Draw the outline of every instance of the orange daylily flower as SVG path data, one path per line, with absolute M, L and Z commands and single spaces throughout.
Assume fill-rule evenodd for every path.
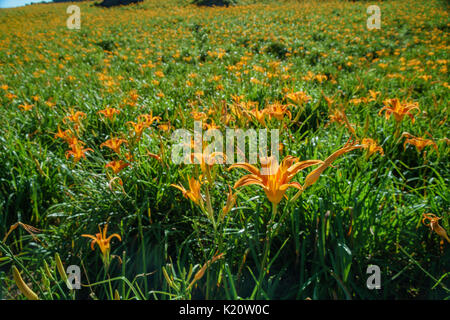
M 214 120 L 210 120 L 209 124 L 208 122 L 203 123 L 203 129 L 208 130 L 220 129 L 221 127 L 214 122 Z
M 172 125 L 171 127 L 170 123 L 162 123 L 158 125 L 158 129 L 162 131 L 168 131 L 172 129 Z
M 59 126 L 58 127 L 58 132 L 53 136 L 56 138 L 60 138 L 66 141 L 67 142 L 71 141 L 69 140 L 73 137 L 73 133 L 68 129 L 64 131 L 61 130 Z M 71 144 L 73 143 L 68 143 Z
M 141 135 L 142 135 L 143 131 L 146 127 L 146 125 L 144 123 L 140 122 L 136 123 L 132 121 L 128 121 L 127 124 L 132 126 L 134 131 L 135 135 L 136 138 L 140 139 Z
M 17 95 L 14 94 L 9 92 L 9 93 L 6 94 L 6 96 L 9 100 L 13 100 L 13 99 L 17 98 Z
M 330 123 L 334 122 L 340 124 L 346 124 L 346 122 L 348 122 L 345 112 L 343 110 L 336 108 L 329 114 L 330 122 Z
M 292 102 L 298 106 L 300 106 L 306 103 L 310 100 L 311 100 L 311 97 L 306 94 L 306 93 L 302 91 L 297 91 L 299 92 L 294 92 L 286 94 L 285 97 Z
M 99 230 L 100 232 L 95 234 L 95 236 L 87 234 L 83 234 L 80 236 L 85 237 L 92 239 L 91 244 L 90 246 L 93 251 L 95 246 L 93 245 L 98 244 L 102 254 L 102 258 L 105 264 L 109 265 L 110 242 L 114 237 L 121 241 L 121 238 L 119 234 L 115 233 L 111 235 L 108 237 L 106 237 L 107 233 L 108 224 L 106 224 L 102 231 L 99 225 Z
M 192 112 L 191 110 L 191 115 L 194 121 L 202 121 L 208 119 L 208 115 L 205 113 L 200 111 L 194 110 Z
M 252 115 L 256 118 L 256 119 L 261 125 L 266 126 L 265 120 L 265 116 L 267 112 L 267 110 L 258 110 L 258 106 L 250 111 L 247 111 Z
M 115 175 L 126 167 L 131 165 L 122 160 L 114 160 L 105 165 L 105 168 L 111 168 L 113 171 Z
M 113 119 L 116 114 L 120 114 L 120 110 L 113 108 L 108 108 L 98 111 L 98 114 L 102 114 L 105 117 L 111 120 L 113 120 Z
M 85 143 L 79 140 L 76 136 L 72 135 L 67 135 L 65 140 L 68 145 L 71 146 L 75 144 L 77 144 L 84 145 Z
M 361 146 L 362 144 L 363 148 L 368 149 L 367 152 L 366 158 L 368 158 L 373 154 L 377 152 L 379 152 L 380 155 L 384 155 L 384 151 L 382 147 L 378 145 L 376 141 L 370 138 L 364 138 L 362 141 Z
M 254 107 L 258 106 L 258 102 L 254 101 L 247 101 L 239 103 L 239 105 L 242 109 L 247 110 L 249 110 Z
M 135 102 L 138 100 L 139 96 L 136 90 L 132 90 L 129 92 L 129 96 L 132 101 Z
M 368 101 L 370 102 L 375 101 L 377 100 L 377 96 L 381 94 L 379 91 L 377 91 L 369 90 L 369 95 L 370 97 Z
M 405 141 L 404 142 L 404 149 L 406 149 L 406 144 L 410 144 L 415 145 L 419 153 L 427 146 L 432 146 L 438 153 L 438 148 L 436 143 L 433 140 L 424 138 L 416 137 L 412 135 L 407 132 L 402 133 L 402 137 L 406 137 Z
M 355 130 L 349 122 L 344 109 L 335 108 L 329 116 L 330 120 L 329 124 L 330 123 L 335 122 L 342 125 L 345 125 L 350 132 L 355 136 L 356 136 L 356 134 Z
M 158 77 L 163 78 L 165 77 L 164 73 L 161 71 L 156 71 L 155 70 L 154 75 Z
M 45 102 L 46 105 L 52 108 L 57 104 L 53 102 L 51 100 L 51 97 L 49 100 Z
M 70 115 L 63 118 L 63 122 L 66 123 L 67 121 L 65 120 L 69 120 L 70 121 L 78 124 L 81 120 L 86 118 L 86 113 L 79 111 L 74 112 L 74 111 L 72 108 Z
M 322 83 L 324 81 L 328 79 L 329 78 L 325 75 L 324 75 L 319 74 L 315 76 L 315 78 L 318 82 Z
M 153 116 L 153 111 L 151 111 L 150 114 L 143 114 L 138 117 L 138 121 L 143 123 L 145 125 L 143 126 L 149 127 L 156 121 L 161 121 L 161 117 L 157 116 Z
M 84 144 L 76 139 L 78 138 L 73 138 L 78 142 L 70 144 L 71 150 L 66 151 L 66 157 L 67 159 L 72 155 L 74 159 L 75 163 L 76 163 L 82 158 L 86 158 L 85 153 L 89 152 L 90 151 L 94 151 L 93 149 L 89 148 L 83 148 L 82 144 Z
M 26 104 L 21 104 L 23 105 L 19 105 L 18 108 L 24 111 L 28 111 L 32 109 L 34 105 Z
M 185 198 L 188 198 L 197 204 L 201 204 L 203 199 L 202 200 L 202 196 L 200 192 L 201 183 L 193 178 L 189 178 L 189 190 L 186 190 L 181 184 L 179 185 L 172 184 L 170 185 L 180 190 Z
M 291 113 L 288 109 L 288 106 L 277 103 L 275 103 L 267 106 L 265 110 L 269 116 L 270 120 L 273 117 L 277 119 L 278 120 L 283 120 L 284 116 L 287 115 L 291 120 Z
M 100 145 L 100 148 L 107 147 L 111 149 L 117 153 L 118 154 L 120 154 L 120 147 L 122 143 L 127 143 L 127 140 L 114 137 L 108 140 Z
M 236 168 L 242 168 L 252 173 L 244 176 L 235 183 L 234 188 L 255 184 L 261 186 L 266 194 L 270 202 L 276 205 L 281 201 L 286 191 L 289 187 L 293 187 L 302 190 L 302 186 L 297 182 L 291 182 L 291 179 L 300 171 L 310 166 L 324 163 L 320 160 L 309 160 L 298 162 L 298 158 L 291 156 L 285 157 L 280 166 L 277 160 L 272 156 L 270 157 L 265 157 L 261 159 L 261 170 L 250 164 L 246 163 L 238 163 L 231 166 L 228 170 Z
M 398 122 L 402 121 L 406 114 L 411 120 L 413 124 L 415 121 L 413 114 L 409 111 L 416 110 L 420 111 L 419 107 L 417 102 L 413 103 L 400 102 L 400 100 L 395 98 L 393 99 L 388 99 L 384 101 L 385 106 L 379 111 L 378 115 L 381 115 L 382 112 L 385 111 L 385 117 L 388 121 L 392 113 L 394 115 L 394 119 Z
M 237 96 L 239 95 L 231 95 L 231 97 L 234 103 L 239 104 L 242 99 L 244 99 L 244 96 L 243 95 Z
M 450 243 L 450 239 L 447 234 L 447 233 L 444 228 L 443 228 L 439 225 L 438 221 L 442 219 L 441 217 L 437 217 L 437 216 L 431 213 L 423 214 L 423 216 L 422 222 L 425 226 L 429 226 L 431 230 L 438 234 L 441 237 L 445 239 Z

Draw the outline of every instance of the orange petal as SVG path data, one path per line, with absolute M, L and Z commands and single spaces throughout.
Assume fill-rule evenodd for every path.
M 235 183 L 234 188 L 236 188 L 248 185 L 254 184 L 262 186 L 264 188 L 266 187 L 258 176 L 254 175 L 246 175 L 240 179 Z
M 246 170 L 255 175 L 259 175 L 259 169 L 252 165 L 247 163 L 236 163 L 238 164 L 231 165 L 228 169 L 228 171 L 235 168 L 241 168 Z

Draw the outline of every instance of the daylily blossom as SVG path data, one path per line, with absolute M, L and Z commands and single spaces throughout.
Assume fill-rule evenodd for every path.
M 302 91 L 297 91 L 299 92 L 294 92 L 286 94 L 286 98 L 295 104 L 299 106 L 303 105 L 303 104 L 308 102 L 312 98 L 306 94 L 306 93 Z
M 99 114 L 103 114 L 102 115 L 110 120 L 113 120 L 115 115 L 118 114 L 120 114 L 120 110 L 113 108 L 108 108 L 98 111 Z
M 150 114 L 143 114 L 138 117 L 138 121 L 143 123 L 145 125 L 143 126 L 150 127 L 156 120 L 156 122 L 161 121 L 161 117 L 157 116 L 153 116 L 153 112 L 151 110 Z
M 63 118 L 63 122 L 66 123 L 67 121 L 65 120 L 70 120 L 68 121 L 76 123 L 78 124 L 81 120 L 86 118 L 86 113 L 80 111 L 76 111 L 76 112 L 72 109 L 69 116 L 67 116 Z
M 324 81 L 328 79 L 329 78 L 325 75 L 324 75 L 319 74 L 315 76 L 315 78 L 318 82 L 322 83 Z
M 270 120 L 273 117 L 277 119 L 278 120 L 283 120 L 284 116 L 287 115 L 291 120 L 291 113 L 288 109 L 288 106 L 277 103 L 276 103 L 268 105 L 265 110 L 269 116 Z
M 330 120 L 329 124 L 330 123 L 335 122 L 342 125 L 345 125 L 350 132 L 355 136 L 356 136 L 356 134 L 355 130 L 349 122 L 344 109 L 336 108 L 333 110 L 329 112 L 331 112 L 329 116 Z
M 82 158 L 86 158 L 85 153 L 89 152 L 90 151 L 94 151 L 93 149 L 89 148 L 83 148 L 82 143 L 82 142 L 78 141 L 80 142 L 76 143 L 70 144 L 71 150 L 66 151 L 66 157 L 67 159 L 72 155 L 74 159 L 75 163 L 76 163 Z
M 21 104 L 23 105 L 19 105 L 18 108 L 24 111 L 28 111 L 32 109 L 33 107 L 33 105 L 27 104 Z
M 416 110 L 420 111 L 419 107 L 417 102 L 413 103 L 400 102 L 400 100 L 395 98 L 393 99 L 388 99 L 384 101 L 385 106 L 378 113 L 380 116 L 382 112 L 385 111 L 385 117 L 388 121 L 392 113 L 394 115 L 394 119 L 398 122 L 402 121 L 406 114 L 411 120 L 413 124 L 415 121 L 413 114 L 409 111 Z
M 377 99 L 377 98 L 381 93 L 378 91 L 369 90 L 369 95 L 370 97 L 368 101 L 370 102 L 378 100 Z
M 404 149 L 406 149 L 406 144 L 411 144 L 415 146 L 416 146 L 417 150 L 419 153 L 427 146 L 432 146 L 438 153 L 438 148 L 436 143 L 433 140 L 424 138 L 416 137 L 412 135 L 407 132 L 402 133 L 402 137 L 406 137 L 405 141 L 404 142 Z
M 289 187 L 293 187 L 302 190 L 301 185 L 297 182 L 290 182 L 296 173 L 310 166 L 324 163 L 320 160 L 309 160 L 298 162 L 298 159 L 292 156 L 287 156 L 282 162 L 280 166 L 277 160 L 272 156 L 270 157 L 261 158 L 261 170 L 250 164 L 246 163 L 238 163 L 230 166 L 229 170 L 236 168 L 241 168 L 250 172 L 251 174 L 244 176 L 235 183 L 234 188 L 255 184 L 261 186 L 266 194 L 270 202 L 276 205 L 281 201 L 286 191 Z
M 135 138 L 138 140 L 140 139 L 144 130 L 147 126 L 142 122 L 140 122 L 136 123 L 132 121 L 128 121 L 127 124 L 132 126 L 134 133 Z
M 257 105 L 255 108 L 249 111 L 245 111 L 247 112 L 255 118 L 261 125 L 266 126 L 265 120 L 265 116 L 267 113 L 267 109 L 259 110 Z
M 114 174 L 116 174 L 118 173 L 126 167 L 131 165 L 122 160 L 114 160 L 105 165 L 106 168 L 110 168 L 113 170 Z
M 364 138 L 362 141 L 361 145 L 367 150 L 366 158 L 368 158 L 373 154 L 377 152 L 379 152 L 380 155 L 384 155 L 384 151 L 382 147 L 378 145 L 376 141 L 370 138 Z
M 87 234 L 83 234 L 80 236 L 85 237 L 92 239 L 91 244 L 91 249 L 94 250 L 94 244 L 98 244 L 102 254 L 102 259 L 105 264 L 106 268 L 109 264 L 110 260 L 110 243 L 112 239 L 114 237 L 121 241 L 121 238 L 119 234 L 115 233 L 107 237 L 107 232 L 108 224 L 106 224 L 102 231 L 99 225 L 99 230 L 100 232 L 95 234 L 95 236 Z
M 200 192 L 201 183 L 193 178 L 192 176 L 189 180 L 189 190 L 186 190 L 182 185 L 178 185 L 172 184 L 170 185 L 180 190 L 185 198 L 189 198 L 192 201 L 198 205 L 201 205 L 202 201 L 202 196 Z
M 58 132 L 53 136 L 56 138 L 60 138 L 67 142 L 73 137 L 73 133 L 68 129 L 64 131 L 61 130 L 59 126 L 58 127 Z
M 100 148 L 107 147 L 111 149 L 117 153 L 118 154 L 120 154 L 120 147 L 122 143 L 127 143 L 127 140 L 114 137 L 108 140 L 100 145 Z
M 169 124 L 171 123 L 162 123 L 158 125 L 158 129 L 162 131 L 168 131 L 173 127 Z
M 217 163 L 224 163 L 225 160 L 226 162 L 226 156 L 224 153 L 220 152 L 215 152 L 209 153 L 205 150 L 204 149 L 203 153 L 192 153 L 191 156 L 191 162 L 195 164 L 200 164 L 201 169 L 203 173 L 207 173 L 208 169 L 209 171 L 213 165 Z

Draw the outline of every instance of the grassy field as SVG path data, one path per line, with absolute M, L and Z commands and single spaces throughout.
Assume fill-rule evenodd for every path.
M 235 7 L 199 7 L 175 0 L 145 0 L 142 4 L 106 9 L 92 6 L 92 2 L 80 2 L 81 29 L 67 29 L 67 3 L 34 5 L 0 11 L 0 299 L 449 299 L 450 233 L 448 106 L 450 88 L 448 70 L 450 11 L 445 1 L 396 0 L 379 2 L 313 1 L 242 1 Z M 259 177 L 260 166 L 180 164 L 172 163 L 173 133 L 176 129 L 193 130 L 196 119 L 207 129 L 280 129 L 280 166 L 272 162 L 272 175 Z M 70 291 L 63 281 L 68 265 L 80 266 L 82 289 Z M 367 6 L 377 4 L 381 11 L 381 29 L 367 30 Z M 368 265 L 377 265 L 381 272 L 381 289 L 368 289 Z M 254 175 L 240 180 L 248 171 Z M 107 235 L 98 231 L 108 226 Z

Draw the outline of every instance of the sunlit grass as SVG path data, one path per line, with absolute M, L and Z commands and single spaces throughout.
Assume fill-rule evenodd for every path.
M 143 4 L 104 10 L 81 2 L 81 30 L 66 29 L 66 3 L 0 10 L 0 241 L 0 297 L 10 299 L 38 298 L 43 299 L 347 299 L 448 298 L 449 226 L 448 103 L 449 99 L 448 54 L 448 7 L 441 1 L 379 1 L 382 17 L 381 30 L 366 29 L 366 2 L 326 1 L 244 2 L 234 7 L 200 8 L 177 1 L 145 0 Z M 208 164 L 200 153 L 200 164 L 173 164 L 171 133 L 176 129 L 194 130 L 194 121 L 201 121 L 206 129 L 280 129 L 280 162 L 269 177 L 258 176 L 262 163 L 252 168 L 245 164 L 235 166 L 249 170 L 252 175 L 243 177 L 242 170 L 229 170 L 230 165 Z M 82 290 L 68 290 L 63 272 L 70 264 L 81 267 Z M 108 225 L 108 232 L 118 238 L 93 250 L 84 235 L 93 235 Z M 366 269 L 374 263 L 382 270 L 382 290 L 368 290 Z M 310 169 L 301 165 L 307 159 L 318 159 Z

